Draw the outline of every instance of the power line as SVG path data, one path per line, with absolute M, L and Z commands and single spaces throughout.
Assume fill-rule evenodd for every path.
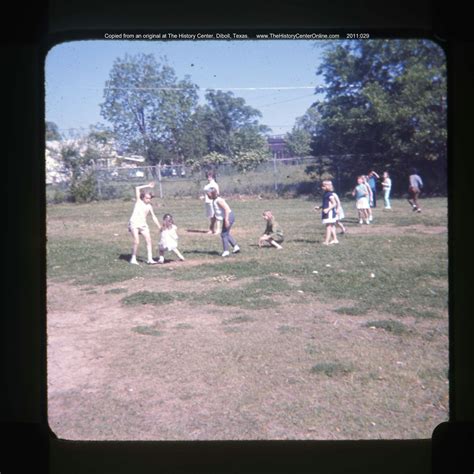
M 277 102 L 273 102 L 269 104 L 262 105 L 258 105 L 258 107 L 268 107 L 270 106 L 279 104 L 293 101 L 298 100 L 303 98 L 312 97 L 314 96 L 314 94 L 310 94 L 308 95 L 302 96 L 295 98 Z
M 264 90 L 293 90 L 312 89 L 316 91 L 321 92 L 326 89 L 322 86 L 318 86 L 311 85 L 307 86 L 285 86 L 263 87 L 209 87 L 201 89 L 206 91 L 215 90 L 246 90 L 250 91 L 255 90 L 255 91 Z M 103 90 L 165 90 L 169 91 L 188 90 L 191 88 L 189 87 L 104 87 Z M 102 89 L 97 87 L 84 87 L 87 89 Z

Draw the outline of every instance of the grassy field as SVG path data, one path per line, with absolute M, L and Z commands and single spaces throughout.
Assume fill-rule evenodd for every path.
M 59 436 L 72 439 L 330 439 L 429 438 L 435 426 L 448 418 L 448 346 L 447 199 L 422 199 L 423 213 L 413 213 L 405 200 L 393 200 L 393 211 L 374 210 L 374 223 L 358 226 L 353 202 L 343 202 L 348 233 L 340 237 L 340 245 L 322 246 L 324 229 L 312 201 L 305 199 L 242 199 L 228 200 L 236 215 L 233 233 L 243 251 L 223 260 L 220 237 L 205 234 L 207 223 L 202 202 L 191 199 L 154 200 L 154 209 L 159 219 L 166 212 L 173 213 L 180 237 L 180 249 L 187 261 L 179 262 L 171 252 L 165 265 L 146 266 L 144 242 L 139 249 L 140 266 L 129 265 L 131 238 L 125 228 L 134 203 L 120 200 L 78 205 L 66 204 L 50 205 L 47 210 L 48 341 L 50 425 Z M 266 224 L 260 214 L 270 208 L 285 231 L 284 249 L 258 248 L 257 241 Z M 126 379 L 135 392 L 121 393 Z M 82 376 L 94 365 L 96 376 Z M 155 245 L 159 234 L 150 222 Z M 146 417 L 155 417 L 157 423 L 143 422 Z

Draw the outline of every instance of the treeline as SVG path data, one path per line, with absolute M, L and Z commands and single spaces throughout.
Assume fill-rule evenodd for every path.
M 294 152 L 319 156 L 333 156 L 332 161 L 324 163 L 326 169 L 343 183 L 352 182 L 355 175 L 366 173 L 371 169 L 389 171 L 396 181 L 405 181 L 409 168 L 416 167 L 424 177 L 431 192 L 445 194 L 447 177 L 447 98 L 446 59 L 443 50 L 433 42 L 426 40 L 400 40 L 388 39 L 382 40 L 336 42 L 327 46 L 317 73 L 324 78 L 325 94 L 323 99 L 315 101 L 305 114 L 297 120 L 292 132 L 288 136 L 288 142 Z
M 314 73 L 323 79 L 324 87 L 315 90 L 315 101 L 302 117 L 297 119 L 291 132 L 286 135 L 287 144 L 293 156 L 321 157 L 319 164 L 306 170 L 317 178 L 323 174 L 331 176 L 344 188 L 352 185 L 356 175 L 374 169 L 378 172 L 389 171 L 396 182 L 405 181 L 408 168 L 417 167 L 431 192 L 446 193 L 447 159 L 447 112 L 446 60 L 442 49 L 432 41 L 412 39 L 386 39 L 380 40 L 324 42 L 322 60 Z M 270 130 L 260 122 L 261 112 L 245 103 L 244 99 L 219 90 L 206 90 L 204 104 L 199 103 L 199 87 L 187 76 L 180 80 L 165 58 L 158 60 L 152 55 L 139 54 L 116 59 L 104 88 L 104 98 L 100 106 L 102 116 L 109 125 L 105 128 L 95 127 L 92 132 L 96 140 L 113 140 L 124 153 L 144 156 L 148 165 L 182 163 L 198 169 L 204 165 L 232 162 L 241 170 L 247 170 L 270 158 L 266 135 Z M 56 125 L 50 123 L 46 129 L 50 137 L 58 135 Z

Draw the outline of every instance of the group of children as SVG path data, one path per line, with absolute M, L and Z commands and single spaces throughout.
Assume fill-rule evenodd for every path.
M 152 192 L 143 192 L 144 188 L 154 188 L 154 182 L 136 187 L 136 203 L 128 226 L 133 238 L 132 255 L 129 263 L 138 264 L 136 256 L 139 243 L 139 234 L 143 235 L 145 239 L 147 248 L 147 264 L 164 263 L 164 251 L 173 251 L 181 261 L 186 260 L 178 249 L 178 239 L 177 228 L 170 213 L 165 214 L 161 225 L 154 214 L 151 204 Z M 219 187 L 215 179 L 215 175 L 211 172 L 207 174 L 208 183 L 204 188 L 204 194 L 201 198 L 205 201 L 206 215 L 209 220 L 209 233 L 221 235 L 223 250 L 222 257 L 226 257 L 233 253 L 240 253 L 240 248 L 235 239 L 231 234 L 231 229 L 235 221 L 235 215 L 227 202 L 219 194 Z M 323 192 L 322 204 L 314 209 L 322 211 L 322 222 L 326 227 L 324 245 L 330 245 L 339 243 L 336 228 L 340 228 L 342 234 L 346 234 L 346 229 L 342 222 L 345 216 L 339 197 L 335 192 L 332 181 L 324 180 L 321 187 Z M 374 170 L 367 175 L 360 175 L 357 179 L 357 183 L 352 192 L 356 200 L 359 224 L 369 224 L 373 221 L 372 207 L 376 207 L 376 179 L 381 178 Z M 282 250 L 283 231 L 270 210 L 265 210 L 262 216 L 266 223 L 265 229 L 258 241 L 259 248 L 266 244 Z M 417 199 L 423 184 L 415 169 L 409 177 L 410 184 L 409 191 L 410 197 L 409 201 L 414 211 L 421 212 Z M 159 260 L 155 261 L 152 254 L 152 243 L 147 219 L 149 213 L 160 231 L 159 252 Z M 382 184 L 384 199 L 384 208 L 391 210 L 390 195 L 392 184 L 389 174 L 386 170 L 383 174 Z
M 368 175 L 360 175 L 357 179 L 357 184 L 353 190 L 352 193 L 356 200 L 356 207 L 358 211 L 359 224 L 369 224 L 372 222 L 373 218 L 372 208 L 376 207 L 376 179 L 381 178 L 375 171 L 371 171 Z M 388 172 L 383 172 L 383 178 L 382 185 L 384 196 L 384 203 L 385 209 L 391 210 L 390 196 L 392 183 Z
M 143 188 L 154 188 L 154 181 L 144 185 L 135 187 L 136 200 L 132 214 L 128 224 L 128 229 L 133 238 L 132 253 L 129 263 L 138 265 L 137 254 L 140 233 L 145 238 L 147 250 L 147 264 L 164 263 L 164 251 L 173 251 L 181 261 L 186 260 L 178 249 L 178 240 L 177 227 L 174 223 L 173 216 L 168 213 L 163 216 L 162 225 L 158 220 L 152 208 L 151 201 L 153 194 L 149 191 L 145 192 Z M 209 185 L 205 187 L 207 216 L 210 220 L 210 232 L 215 234 L 220 233 L 223 245 L 222 257 L 230 256 L 230 250 L 232 246 L 232 253 L 240 253 L 240 248 L 230 232 L 235 220 L 234 213 L 227 202 L 219 194 L 217 183 L 210 181 Z M 159 255 L 158 261 L 154 260 L 150 230 L 147 223 L 147 215 L 151 215 L 160 232 L 160 238 L 158 246 Z
M 178 249 L 178 242 L 177 227 L 174 223 L 172 215 L 166 212 L 161 225 L 153 211 L 151 200 L 154 195 L 150 192 L 144 192 L 143 188 L 154 188 L 154 181 L 145 185 L 135 187 L 136 202 L 132 214 L 128 224 L 128 230 L 132 234 L 133 240 L 132 253 L 130 263 L 138 266 L 137 255 L 137 251 L 139 243 L 139 234 L 143 235 L 146 241 L 147 253 L 147 263 L 150 264 L 164 263 L 164 251 L 173 251 L 182 262 L 185 259 Z M 148 214 L 150 214 L 154 222 L 157 226 L 160 232 L 160 240 L 158 245 L 159 255 L 158 262 L 153 259 L 152 241 L 147 221 Z

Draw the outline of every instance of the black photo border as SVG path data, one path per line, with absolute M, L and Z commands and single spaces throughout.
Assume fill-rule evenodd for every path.
M 5 113 L 8 171 L 6 200 L 8 216 L 4 247 L 7 257 L 4 265 L 6 310 L 2 318 L 2 343 L 5 389 L 1 424 L 6 435 L 0 469 L 2 473 L 21 472 L 33 458 L 39 472 L 164 473 L 330 472 L 405 473 L 443 472 L 441 466 L 452 461 L 452 440 L 459 437 L 458 448 L 468 439 L 472 440 L 473 403 L 472 294 L 470 276 L 472 271 L 470 179 L 473 174 L 472 155 L 474 46 L 468 34 L 467 11 L 460 7 L 424 0 L 384 3 L 376 0 L 347 2 L 336 0 L 323 3 L 305 1 L 262 3 L 243 1 L 221 4 L 134 1 L 50 0 L 33 6 L 13 5 L 13 15 L 4 17 L 3 43 L 5 71 L 2 75 L 2 89 L 7 105 Z M 446 52 L 448 61 L 449 235 L 450 319 L 450 421 L 435 429 L 433 439 L 424 440 L 252 442 L 77 442 L 57 440 L 47 425 L 46 370 L 46 223 L 44 152 L 44 60 L 49 48 L 65 40 L 100 39 L 105 31 L 154 31 L 158 28 L 173 31 L 248 31 L 369 33 L 378 37 L 424 37 L 438 42 Z

